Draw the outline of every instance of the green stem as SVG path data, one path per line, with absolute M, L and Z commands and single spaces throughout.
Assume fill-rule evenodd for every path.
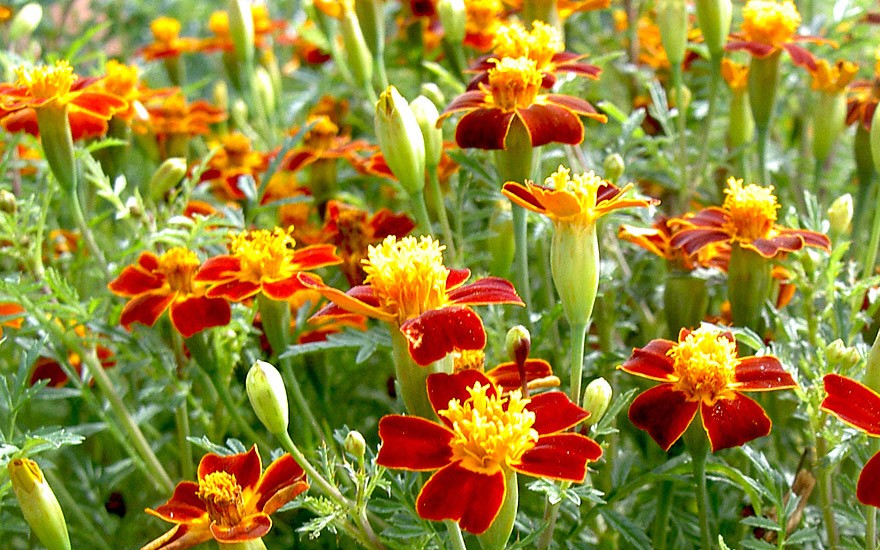
M 586 323 L 580 323 L 571 325 L 570 343 L 571 386 L 571 398 L 574 403 L 579 405 L 581 401 L 581 390 L 583 370 L 583 361 L 587 328 L 589 325 L 589 321 Z
M 871 229 L 870 238 L 867 249 L 865 251 L 865 260 L 863 266 L 862 278 L 869 278 L 874 272 L 876 262 L 878 253 L 878 246 L 880 246 L 880 209 L 874 209 L 874 214 Z M 874 201 L 869 204 L 876 204 L 880 199 L 880 185 L 874 185 L 875 191 Z
M 532 301 L 529 272 L 527 214 L 526 210 L 518 205 L 513 204 L 512 207 L 512 217 L 514 229 L 514 240 L 515 244 L 514 259 L 514 272 L 515 286 L 525 305 L 526 311 L 526 325 L 530 327 L 531 321 L 531 311 Z
M 678 113 L 677 123 L 678 127 L 678 142 L 679 146 L 678 157 L 678 161 L 680 173 L 679 190 L 679 201 L 683 211 L 689 199 L 688 194 L 690 190 L 690 185 L 688 180 L 687 141 L 687 122 L 686 111 L 687 107 L 683 97 L 683 91 L 682 70 L 680 64 L 674 64 L 671 68 L 671 74 L 675 97 L 675 103 Z
M 703 548 L 713 548 L 709 519 L 709 507 L 706 480 L 706 465 L 708 454 L 705 450 L 700 451 L 692 451 L 692 463 L 694 480 L 696 484 L 698 510 L 702 544 Z
M 438 174 L 437 166 L 427 166 L 428 182 L 428 191 L 436 208 L 438 217 L 444 237 L 445 243 L 454 264 L 457 263 L 458 257 L 455 246 L 453 234 L 448 217 L 444 198 L 441 189 Z
M 711 70 L 709 88 L 708 109 L 703 128 L 699 158 L 694 172 L 693 185 L 688 195 L 692 195 L 703 178 L 709 154 L 712 124 L 715 118 L 717 112 L 719 84 L 722 79 L 721 70 L 721 62 L 724 57 L 720 55 L 711 58 Z
M 185 479 L 194 479 L 194 469 L 193 465 L 194 459 L 191 445 L 189 441 L 190 431 L 189 414 L 186 399 L 183 399 L 175 411 L 175 417 L 177 432 L 177 443 L 181 468 L 181 477 Z
M 431 221 L 428 213 L 424 195 L 424 190 L 421 188 L 415 192 L 410 194 L 409 197 L 412 203 L 415 216 L 418 227 L 422 234 L 431 235 L 433 234 Z
M 553 536 L 562 501 L 562 499 L 552 504 L 548 500 L 545 506 L 544 521 L 546 524 L 545 530 L 542 532 L 537 544 L 538 550 L 547 550 L 550 546 L 553 540 Z M 562 482 L 561 487 L 563 491 L 570 488 L 571 482 Z
M 464 540 L 462 532 L 458 523 L 454 521 L 446 520 L 446 524 L 451 546 L 455 550 L 468 550 Z
M 87 222 L 80 203 L 79 193 L 74 191 L 73 195 L 70 200 L 73 213 L 76 224 L 91 255 L 100 266 L 108 280 L 112 277 L 109 270 L 109 266 L 104 256 L 95 239 L 90 227 Z
M 835 550 L 838 546 L 839 538 L 838 530 L 833 511 L 834 498 L 833 483 L 830 470 L 826 464 L 819 464 L 818 481 L 818 486 L 820 502 L 828 545 L 831 550 Z M 817 459 L 821 461 L 827 457 L 828 447 L 826 440 L 818 434 L 816 438 L 816 447 Z M 814 428 L 817 435 L 821 429 L 821 424 Z
M 877 508 L 873 506 L 867 506 L 866 515 L 867 513 L 866 522 L 866 550 L 877 550 L 876 520 L 877 518 Z
M 660 490 L 658 509 L 652 526 L 653 536 L 652 540 L 655 550 L 666 550 L 667 546 L 667 539 L 666 535 L 670 512 L 671 505 L 674 494 L 674 482 L 666 480 L 662 482 L 659 489 Z
M 768 128 L 766 127 L 756 126 L 756 139 L 758 166 L 758 170 L 759 184 L 764 185 L 769 185 L 770 181 L 769 171 L 767 165 L 767 148 L 769 136 Z

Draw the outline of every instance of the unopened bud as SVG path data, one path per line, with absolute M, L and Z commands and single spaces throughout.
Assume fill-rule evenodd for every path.
M 16 198 L 14 194 L 7 190 L 3 189 L 4 190 L 0 190 L 0 211 L 9 214 L 15 214 L 17 210 L 17 202 Z
M 166 160 L 162 163 L 150 179 L 149 186 L 150 197 L 155 201 L 161 200 L 169 190 L 179 183 L 185 175 L 187 171 L 187 164 L 185 158 L 174 157 Z
M 246 391 L 252 407 L 257 416 L 270 433 L 277 434 L 287 431 L 289 420 L 289 411 L 286 390 L 281 375 L 275 367 L 269 363 L 258 359 L 248 372 L 246 379 Z
M 254 58 L 254 40 L 255 32 L 250 0 L 231 0 L 229 3 L 229 32 L 233 43 L 236 56 L 241 63 L 250 66 Z
M 870 140 L 873 162 L 875 167 L 880 166 L 880 108 L 875 110 L 872 122 L 870 133 Z
M 427 166 L 438 167 L 442 153 L 443 138 L 442 129 L 437 127 L 437 122 L 439 118 L 439 113 L 434 103 L 427 97 L 420 95 L 409 104 L 411 108 L 421 131 L 425 147 L 425 157 Z
M 732 5 L 731 0 L 695 0 L 697 21 L 710 55 L 714 58 L 720 58 L 724 53 L 724 49 L 730 30 L 732 18 Z
M 855 347 L 849 347 L 845 345 L 841 339 L 837 339 L 826 346 L 825 350 L 827 361 L 834 371 L 844 372 L 853 367 L 861 361 L 861 357 L 858 351 Z
M 583 401 L 583 409 L 590 413 L 590 416 L 584 421 L 584 425 L 589 427 L 598 423 L 604 416 L 610 404 L 613 394 L 611 386 L 605 379 L 600 377 L 590 382 L 585 389 Z
M 217 80 L 214 85 L 212 91 L 213 101 L 214 105 L 224 112 L 228 111 L 229 105 L 229 93 L 228 86 L 224 80 Z
M 466 32 L 466 13 L 464 0 L 440 0 L 437 4 L 437 8 L 444 33 L 444 38 L 453 44 L 459 44 L 463 42 Z
M 852 194 L 846 193 L 835 200 L 829 208 L 827 212 L 832 233 L 843 234 L 848 234 L 851 229 L 851 224 L 853 217 L 854 210 Z
M 441 89 L 433 82 L 425 82 L 420 87 L 420 95 L 426 96 L 429 99 L 436 105 L 445 105 L 447 102 Z
M 8 35 L 9 42 L 13 42 L 30 36 L 34 32 L 41 22 L 43 14 L 43 9 L 39 3 L 29 3 L 21 7 L 15 15 L 10 23 Z
M 657 25 L 660 30 L 661 41 L 671 65 L 680 66 L 683 61 L 687 42 L 687 8 L 684 0 L 658 0 L 656 7 L 657 15 Z
M 513 327 L 507 332 L 505 346 L 509 359 L 519 364 L 524 364 L 529 355 L 531 346 L 530 333 L 523 325 L 518 325 Z
M 49 550 L 71 550 L 67 527 L 62 510 L 54 493 L 46 481 L 42 472 L 36 462 L 25 458 L 17 458 L 9 461 L 8 470 L 12 486 L 24 518 L 27 522 L 38 539 Z
M 425 182 L 425 145 L 420 127 L 410 106 L 394 86 L 389 86 L 380 96 L 376 106 L 375 124 L 377 137 L 381 151 L 389 167 L 407 193 L 411 195 L 416 194 L 423 189 Z
M 614 153 L 607 156 L 604 160 L 603 166 L 606 179 L 611 182 L 617 181 L 623 174 L 625 170 L 625 163 L 621 155 L 617 153 Z
M 260 66 L 255 69 L 255 87 L 257 98 L 261 103 L 265 113 L 274 113 L 276 104 L 276 97 L 271 75 L 264 67 Z
M 348 432 L 344 440 L 344 450 L 360 460 L 363 458 L 366 450 L 366 443 L 362 434 L 355 430 L 353 430 Z

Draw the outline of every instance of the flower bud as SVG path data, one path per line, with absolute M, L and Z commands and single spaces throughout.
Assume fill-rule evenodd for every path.
M 515 253 L 515 242 L 511 203 L 507 200 L 498 200 L 489 221 L 488 228 L 489 236 L 487 240 L 488 250 L 491 256 L 489 271 L 492 275 L 504 278 L 508 278 Z
M 443 138 L 442 129 L 436 126 L 439 118 L 439 113 L 435 105 L 431 100 L 421 94 L 410 103 L 411 108 L 421 131 L 425 147 L 425 157 L 427 166 L 438 167 L 442 153 Z
M 257 416 L 270 433 L 276 434 L 286 432 L 289 421 L 289 411 L 286 390 L 281 375 L 275 367 L 269 363 L 258 359 L 248 372 L 246 379 L 246 391 L 252 407 Z
M 214 85 L 212 90 L 213 104 L 223 111 L 228 111 L 229 105 L 229 92 L 227 84 L 224 80 L 217 80 Z
M 464 0 L 439 0 L 437 7 L 445 39 L 454 44 L 459 44 L 463 42 L 466 32 L 466 13 Z
M 680 66 L 683 61 L 687 42 L 687 12 L 685 0 L 658 0 L 656 7 L 657 15 L 657 25 L 660 30 L 661 40 L 671 66 Z
M 0 211 L 9 214 L 15 214 L 17 210 L 17 202 L 16 198 L 14 194 L 7 190 L 3 189 L 4 190 L 0 190 Z
M 425 183 L 425 144 L 420 127 L 410 106 L 394 86 L 389 86 L 380 96 L 376 106 L 375 125 L 379 145 L 387 164 L 406 192 L 411 195 L 421 192 Z
M 248 127 L 249 108 L 246 102 L 239 98 L 234 101 L 230 110 L 230 118 L 234 126 L 240 128 Z
M 244 64 L 249 67 L 252 63 L 254 58 L 254 40 L 255 32 L 250 0 L 230 0 L 228 9 L 229 13 L 229 32 L 233 43 L 236 56 L 240 63 Z
M 812 128 L 813 132 L 812 151 L 815 160 L 825 162 L 830 155 L 838 137 L 844 128 L 847 114 L 847 101 L 846 94 L 842 92 L 834 94 L 819 92 L 816 103 L 812 110 Z
M 359 460 L 363 459 L 366 449 L 366 443 L 362 434 L 355 430 L 353 430 L 348 432 L 344 440 L 344 449 Z
M 585 389 L 582 408 L 591 414 L 587 419 L 585 419 L 583 425 L 587 427 L 597 424 L 602 419 L 610 404 L 613 394 L 611 386 L 604 378 L 600 377 L 590 382 Z
M 531 346 L 530 333 L 523 325 L 518 325 L 513 327 L 508 331 L 506 336 L 505 347 L 507 354 L 510 359 L 518 364 L 524 364 L 529 355 Z
M 566 318 L 571 325 L 577 327 L 586 327 L 589 323 L 598 289 L 600 270 L 600 259 L 598 245 L 597 231 L 595 223 L 585 227 L 576 224 L 560 223 L 555 226 L 551 243 L 550 260 L 552 277 Z
M 51 488 L 46 481 L 42 472 L 36 462 L 25 458 L 17 458 L 9 461 L 8 469 L 12 487 L 18 501 L 20 508 L 25 519 L 40 542 L 50 550 L 67 550 L 71 549 L 66 523 L 60 506 Z
M 851 224 L 854 212 L 853 199 L 850 193 L 845 193 L 834 201 L 827 211 L 831 232 L 839 235 L 848 234 L 851 229 Z
M 625 163 L 621 155 L 617 153 L 609 154 L 604 160 L 603 165 L 606 180 L 613 182 L 617 181 L 623 174 L 625 170 Z
M 257 99 L 261 102 L 265 113 L 271 113 L 275 112 L 276 102 L 276 98 L 271 76 L 264 67 L 260 66 L 255 69 L 255 80 L 254 82 Z
M 39 3 L 33 3 L 25 4 L 15 15 L 10 23 L 8 35 L 9 42 L 14 42 L 22 38 L 29 37 L 40 24 L 43 14 L 43 10 Z
M 149 182 L 149 189 L 150 197 L 155 201 L 161 200 L 169 190 L 179 183 L 185 175 L 187 171 L 187 164 L 185 159 L 177 157 L 173 157 L 164 161 L 154 173 Z
M 826 346 L 825 351 L 828 363 L 834 372 L 844 372 L 855 366 L 861 361 L 861 357 L 858 351 L 855 347 L 849 347 L 845 345 L 841 339 L 837 339 Z
M 732 16 L 732 5 L 731 0 L 695 0 L 697 21 L 707 47 L 712 58 L 720 58 L 724 53 L 724 47 L 730 31 Z
M 426 96 L 435 105 L 445 105 L 447 102 L 442 90 L 433 82 L 425 82 L 420 87 L 420 95 Z
M 735 151 L 743 147 L 752 141 L 755 127 L 747 90 L 737 91 L 733 90 L 731 96 L 729 111 L 728 146 L 730 150 Z

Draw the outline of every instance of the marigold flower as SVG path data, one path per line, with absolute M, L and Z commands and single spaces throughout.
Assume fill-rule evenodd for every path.
M 206 261 L 193 279 L 209 286 L 205 296 L 212 298 L 224 298 L 231 301 L 242 301 L 261 292 L 272 300 L 288 300 L 298 291 L 304 288 L 296 276 L 303 271 L 338 264 L 342 260 L 335 255 L 335 245 L 312 245 L 295 251 L 296 240 L 292 237 L 292 227 L 285 230 L 277 227 L 273 230 L 253 230 L 230 235 L 229 254 L 213 257 Z
M 188 338 L 204 329 L 229 324 L 231 317 L 230 305 L 224 300 L 205 296 L 205 286 L 194 280 L 194 276 L 199 267 L 199 261 L 195 253 L 184 248 L 176 247 L 158 257 L 150 251 L 142 252 L 136 264 L 126 267 L 116 279 L 108 284 L 108 288 L 117 295 L 131 298 L 123 308 L 120 318 L 121 325 L 130 331 L 131 324 L 137 322 L 151 327 L 166 309 L 170 309 L 170 318 L 173 325 L 184 337 Z
M 220 148 L 217 152 L 208 162 L 207 168 L 200 177 L 200 181 L 209 183 L 214 193 L 222 200 L 240 200 L 245 198 L 245 194 L 239 186 L 239 178 L 246 176 L 252 177 L 259 186 L 259 174 L 267 168 L 269 160 L 268 156 L 253 150 L 250 139 L 239 132 L 235 132 L 221 136 L 219 144 Z
M 138 85 L 139 81 L 139 68 L 135 65 L 127 65 L 111 59 L 105 63 L 105 76 L 96 82 L 96 87 L 104 90 L 123 99 L 127 102 L 127 107 L 113 115 L 123 120 L 130 121 L 136 115 L 136 106 L 142 95 L 141 90 Z
M 749 65 L 737 63 L 727 58 L 723 58 L 721 66 L 721 72 L 722 76 L 733 92 L 745 92 L 748 87 L 748 81 Z
M 562 392 L 548 392 L 524 399 L 518 390 L 502 395 L 500 388 L 479 371 L 468 370 L 451 375 L 441 373 L 429 375 L 427 389 L 431 404 L 442 424 L 411 416 L 392 415 L 383 417 L 378 425 L 382 444 L 376 463 L 386 467 L 417 471 L 437 470 L 424 485 L 416 501 L 416 509 L 421 517 L 435 521 L 456 520 L 464 530 L 477 534 L 485 532 L 499 514 L 506 494 L 505 473 L 511 470 L 532 476 L 583 483 L 589 462 L 598 460 L 603 451 L 593 440 L 576 433 L 561 433 L 585 419 L 590 414 L 573 403 Z
M 320 114 L 308 116 L 307 125 L 311 126 L 303 137 L 303 146 L 292 149 L 281 162 L 281 169 L 295 172 L 317 161 L 344 158 L 351 160 L 357 151 L 367 144 L 360 140 L 352 141 L 350 135 L 341 131 L 338 125 L 327 115 Z
M 788 228 L 776 224 L 777 211 L 780 207 L 771 187 L 763 187 L 753 184 L 743 186 L 743 180 L 731 177 L 728 181 L 728 187 L 725 191 L 726 197 L 722 207 L 709 207 L 690 217 L 675 219 L 685 226 L 672 238 L 671 245 L 682 248 L 690 255 L 708 245 L 725 241 L 738 243 L 741 247 L 755 251 L 765 258 L 772 258 L 781 253 L 796 251 L 808 245 L 830 251 L 830 240 L 823 234 L 807 230 Z
M 140 550 L 183 550 L 213 539 L 222 544 L 240 543 L 261 538 L 268 533 L 272 525 L 271 514 L 309 488 L 304 471 L 288 453 L 272 462 L 264 472 L 256 444 L 248 452 L 226 456 L 209 453 L 201 459 L 198 469 L 198 482 L 186 481 L 178 483 L 172 497 L 164 504 L 146 512 L 176 525 L 171 530 L 145 546 Z
M 845 423 L 873 437 L 880 437 L 880 394 L 859 382 L 837 374 L 828 374 L 823 378 L 826 395 L 820 406 L 821 409 L 833 415 Z M 880 508 L 880 453 L 876 453 L 866 462 L 858 479 L 856 496 L 861 503 Z
M 495 384 L 504 395 L 522 388 L 520 372 L 517 363 L 510 361 L 501 363 L 489 370 L 485 370 L 485 352 L 481 349 L 476 350 L 456 350 L 453 354 L 453 374 L 469 370 L 475 370 L 481 372 Z M 534 358 L 527 358 L 524 364 L 524 370 L 528 391 L 532 391 L 554 387 L 558 387 L 561 383 L 558 377 L 554 375 L 551 365 L 546 360 Z
M 844 91 L 854 78 L 858 70 L 858 65 L 854 63 L 844 60 L 839 60 L 833 66 L 826 61 L 821 59 L 817 61 L 815 69 L 811 70 L 812 82 L 812 89 L 829 94 L 838 94 Z
M 413 360 L 420 365 L 427 365 L 444 357 L 454 350 L 481 349 L 485 346 L 486 338 L 481 318 L 469 307 L 474 305 L 501 304 L 524 305 L 509 281 L 495 277 L 489 277 L 464 285 L 471 272 L 467 269 L 448 269 L 443 265 L 442 252 L 446 248 L 429 236 L 398 238 L 392 235 L 387 237 L 381 244 L 369 247 L 364 265 L 365 284 L 353 287 L 346 293 L 323 284 L 319 278 L 305 273 L 299 276 L 300 283 L 317 290 L 334 303 L 318 312 L 315 316 L 334 315 L 345 312 L 353 312 L 390 323 L 399 329 L 407 339 L 409 352 Z
M 598 113 L 590 103 L 580 98 L 552 93 L 539 95 L 543 77 L 534 60 L 522 57 L 494 59 L 495 67 L 488 70 L 488 86 L 480 84 L 478 89 L 467 91 L 454 99 L 441 115 L 440 120 L 456 112 L 466 112 L 457 124 L 455 136 L 457 145 L 463 148 L 504 149 L 506 137 L 515 117 L 520 120 L 529 134 L 532 146 L 537 147 L 551 142 L 577 144 L 583 140 L 584 128 L 578 115 L 589 117 L 604 123 L 607 117 Z
M 740 392 L 767 391 L 794 388 L 797 384 L 775 356 L 738 358 L 734 335 L 709 326 L 703 326 L 693 331 L 682 329 L 676 342 L 662 339 L 652 340 L 646 347 L 635 349 L 630 359 L 618 367 L 628 373 L 661 382 L 661 384 L 638 395 L 629 409 L 629 417 L 635 426 L 646 431 L 664 450 L 668 450 L 685 432 L 699 410 L 713 452 L 737 446 L 770 433 L 771 421 L 759 404 Z
M 618 238 L 628 241 L 666 260 L 679 269 L 686 271 L 690 271 L 698 267 L 712 267 L 726 271 L 730 255 L 730 246 L 726 243 L 720 243 L 702 248 L 694 255 L 687 254 L 679 247 L 672 246 L 671 239 L 681 224 L 673 223 L 671 219 L 665 216 L 659 216 L 649 229 L 625 224 L 620 226 L 618 233 Z
M 504 10 L 501 0 L 469 0 L 464 3 L 466 16 L 464 44 L 480 51 L 486 51 L 491 47 L 497 29 L 501 22 Z
M 880 99 L 880 53 L 878 53 L 874 73 L 873 79 L 869 80 L 858 80 L 851 83 L 848 90 L 847 113 L 846 124 L 851 125 L 858 121 L 860 122 L 865 130 L 870 130 L 875 110 Z
M 166 93 L 155 95 L 145 107 L 149 115 L 148 122 L 144 125 L 135 126 L 143 133 L 149 130 L 161 139 L 176 135 L 183 135 L 187 136 L 208 134 L 211 130 L 210 125 L 227 119 L 226 113 L 204 100 L 199 100 L 189 103 L 182 92 L 178 89 L 170 89 Z
M 20 328 L 23 323 L 23 316 L 26 310 L 18 304 L 9 302 L 0 302 L 0 336 L 2 336 L 4 326 L 12 328 Z
M 176 57 L 184 53 L 190 53 L 198 50 L 201 45 L 200 39 L 192 38 L 180 38 L 181 24 L 176 18 L 162 16 L 153 20 L 150 25 L 151 32 L 153 36 L 153 42 L 141 49 L 140 54 L 147 61 Z
M 30 379 L 30 385 L 34 384 L 41 380 L 48 380 L 47 386 L 57 388 L 64 387 L 69 381 L 67 374 L 56 359 L 49 357 L 39 357 L 35 364 Z M 103 369 L 113 368 L 116 364 L 112 350 L 102 345 L 96 345 L 94 350 Z M 67 363 L 78 375 L 82 375 L 82 359 L 79 354 L 70 351 L 67 356 Z M 85 325 L 77 325 L 72 329 L 79 338 L 86 339 L 87 334 Z

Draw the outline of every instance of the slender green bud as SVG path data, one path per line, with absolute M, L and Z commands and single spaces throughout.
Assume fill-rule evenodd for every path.
M 230 110 L 230 118 L 234 126 L 239 128 L 243 128 L 248 126 L 249 109 L 247 103 L 239 98 L 234 101 Z
M 591 414 L 587 419 L 585 419 L 583 425 L 587 427 L 597 424 L 604 416 L 610 404 L 613 393 L 610 385 L 604 378 L 600 377 L 590 382 L 585 389 L 582 408 Z
M 15 214 L 17 210 L 17 200 L 14 194 L 7 190 L 3 189 L 4 190 L 0 190 L 0 211 L 9 214 Z
M 184 158 L 174 157 L 164 161 L 154 173 L 149 182 L 149 194 L 153 201 L 160 201 L 168 191 L 180 182 L 187 172 L 187 163 Z
M 240 63 L 250 67 L 254 59 L 254 39 L 255 33 L 250 0 L 230 0 L 228 9 L 229 13 L 229 30 L 236 55 Z
M 873 162 L 875 167 L 880 166 L 880 109 L 876 109 L 874 114 L 870 132 L 870 143 Z
M 660 30 L 661 40 L 671 65 L 680 66 L 683 61 L 687 42 L 687 8 L 684 0 L 658 0 L 656 7 L 657 15 L 657 24 Z
M 362 460 L 365 454 L 366 448 L 366 443 L 362 434 L 359 431 L 353 430 L 347 433 L 344 442 L 344 449 L 359 460 Z
M 424 188 L 426 159 L 425 144 L 419 124 L 410 106 L 394 86 L 389 86 L 380 96 L 376 106 L 375 125 L 379 145 L 387 164 L 406 192 L 411 195 L 417 194 Z
M 729 149 L 734 151 L 739 149 L 752 141 L 755 127 L 747 90 L 740 92 L 732 89 L 729 112 L 728 145 Z
M 623 174 L 625 170 L 625 162 L 621 155 L 617 153 L 609 154 L 604 160 L 603 165 L 606 180 L 613 182 L 617 181 Z
M 276 97 L 271 75 L 264 67 L 260 66 L 255 69 L 255 90 L 257 98 L 261 103 L 266 113 L 271 113 L 275 112 L 276 106 Z
M 567 320 L 572 326 L 583 327 L 588 325 L 593 309 L 598 289 L 600 269 L 600 258 L 598 245 L 597 230 L 595 223 L 585 226 L 559 222 L 555 227 L 551 243 L 550 257 L 552 277 Z
M 732 0 L 695 0 L 697 22 L 711 57 L 720 59 L 724 54 L 724 47 L 730 32 L 732 17 Z
M 755 126 L 760 129 L 767 129 L 775 106 L 776 91 L 778 86 L 781 49 L 765 57 L 752 57 L 750 64 L 748 79 L 748 89 L 750 105 Z
M 30 37 L 39 25 L 42 19 L 43 13 L 42 7 L 37 3 L 28 3 L 21 7 L 10 22 L 8 36 L 9 42 L 14 42 L 20 39 Z
M 369 90 L 372 94 L 373 64 L 373 57 L 362 30 L 358 16 L 354 8 L 354 0 L 341 0 L 340 31 L 342 37 L 348 65 L 358 84 L 362 89 Z
M 67 527 L 62 510 L 54 493 L 46 481 L 37 463 L 29 459 L 23 458 L 18 458 L 8 461 L 8 470 L 13 490 L 18 501 L 22 514 L 36 536 L 48 550 L 71 550 Z
M 445 96 L 440 88 L 434 82 L 425 82 L 420 87 L 420 94 L 427 97 L 429 99 L 436 105 L 445 105 L 447 102 Z
M 252 407 L 257 416 L 270 433 L 277 434 L 287 431 L 289 420 L 289 411 L 286 390 L 281 375 L 275 367 L 269 363 L 259 360 L 253 364 L 246 377 L 246 391 Z
M 229 107 L 229 92 L 227 84 L 224 80 L 217 80 L 212 89 L 213 103 L 221 110 L 225 112 Z
M 838 93 L 831 93 L 819 92 L 815 105 L 812 109 L 812 126 L 813 132 L 812 151 L 815 160 L 823 162 L 829 157 L 836 142 L 845 125 L 847 110 L 846 94 L 842 92 Z
M 851 230 L 851 224 L 854 213 L 853 199 L 851 194 L 845 193 L 834 201 L 827 211 L 831 232 L 840 235 L 848 234 Z
M 444 31 L 444 38 L 453 44 L 459 44 L 463 42 L 466 32 L 466 13 L 464 0 L 440 0 L 437 4 L 437 8 L 442 26 Z
M 436 126 L 439 118 L 439 113 L 434 103 L 427 97 L 420 95 L 411 102 L 410 106 L 421 130 L 422 135 L 425 147 L 425 157 L 427 166 L 438 167 L 442 153 L 443 138 L 442 129 Z
M 528 357 L 530 352 L 531 346 L 530 334 L 527 328 L 521 325 L 513 326 L 506 334 L 505 349 L 510 360 L 518 363 L 524 363 Z

